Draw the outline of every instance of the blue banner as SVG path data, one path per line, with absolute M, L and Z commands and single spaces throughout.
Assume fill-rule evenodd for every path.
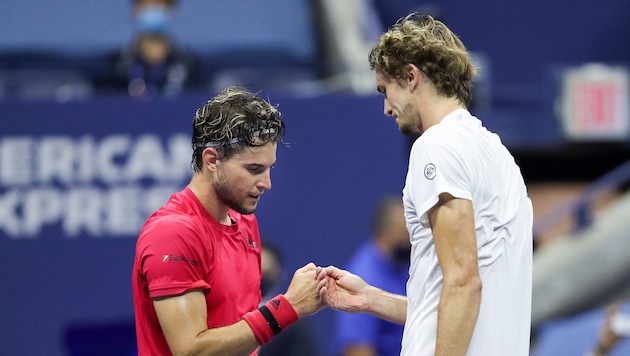
M 67 355 L 82 340 L 91 340 L 88 346 L 107 350 L 109 354 L 123 354 L 122 348 L 134 347 L 131 271 L 136 237 L 146 217 L 166 201 L 172 193 L 183 188 L 192 176 L 190 138 L 194 111 L 209 98 L 194 95 L 172 100 L 134 101 L 125 97 L 96 98 L 88 101 L 63 103 L 43 102 L 0 102 L 0 267 L 2 271 L 0 296 L 5 305 L 0 322 L 2 352 L 11 355 Z M 369 218 L 376 201 L 384 194 L 401 194 L 405 176 L 409 140 L 400 134 L 394 120 L 382 115 L 382 97 L 331 96 L 313 99 L 269 98 L 282 112 L 287 128 L 284 140 L 288 145 L 278 147 L 278 160 L 272 172 L 272 190 L 264 195 L 257 212 L 263 238 L 271 240 L 284 251 L 288 274 L 307 263 L 344 265 L 359 244 L 370 237 Z M 326 311 L 312 318 L 320 333 L 323 352 L 332 336 L 332 312 Z M 37 331 L 37 342 L 24 342 L 32 339 L 34 327 Z

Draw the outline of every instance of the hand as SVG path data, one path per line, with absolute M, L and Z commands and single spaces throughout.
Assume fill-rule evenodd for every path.
M 323 268 L 318 266 L 317 273 L 319 295 L 322 301 L 334 309 L 352 313 L 358 313 L 367 311 L 369 303 L 369 298 L 368 294 L 370 287 L 365 281 L 358 276 L 346 271 L 333 266 Z
M 317 268 L 312 262 L 295 271 L 295 272 L 285 295 L 285 297 L 291 304 L 300 317 L 313 314 L 324 308 L 326 306 L 320 299 L 318 293 L 316 272 Z

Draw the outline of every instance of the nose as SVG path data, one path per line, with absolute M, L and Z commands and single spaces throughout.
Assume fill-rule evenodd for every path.
M 261 178 L 258 183 L 258 188 L 264 191 L 265 190 L 270 190 L 272 186 L 271 181 L 270 172 L 269 168 L 266 172 L 261 175 Z
M 384 102 L 384 115 L 388 116 L 392 116 L 392 108 L 387 99 L 385 97 Z

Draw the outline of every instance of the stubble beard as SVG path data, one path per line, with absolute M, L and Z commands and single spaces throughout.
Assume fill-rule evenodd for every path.
M 420 136 L 423 132 L 422 122 L 420 118 L 418 118 L 418 123 L 416 123 L 410 118 L 413 118 L 413 110 L 412 106 L 408 103 L 404 107 L 399 117 L 400 123 L 399 124 L 399 129 L 401 133 L 407 136 L 414 137 Z M 414 126 L 419 124 L 419 127 Z M 400 119 L 405 119 L 401 121 Z
M 234 195 L 232 194 L 232 190 L 225 180 L 222 180 L 214 182 L 213 186 L 217 197 L 221 203 L 229 207 L 233 210 L 241 214 L 246 215 L 251 214 L 255 212 L 257 206 L 250 208 L 245 207 L 242 203 L 238 201 Z
M 400 125 L 399 128 L 400 132 L 405 135 L 408 136 L 413 136 L 414 134 L 409 125 Z

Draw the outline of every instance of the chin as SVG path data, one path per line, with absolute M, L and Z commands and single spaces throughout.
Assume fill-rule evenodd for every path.
M 254 206 L 236 205 L 230 206 L 232 210 L 233 210 L 243 215 L 247 215 L 252 214 L 256 211 L 257 205 L 257 204 L 252 205 Z
M 257 207 L 256 206 L 252 208 L 248 208 L 240 209 L 242 210 L 238 212 L 242 214 L 243 215 L 247 215 L 255 213 Z
M 253 214 L 257 209 L 257 204 L 258 206 L 257 202 L 256 204 L 245 207 L 244 208 L 245 212 L 242 214 Z
M 416 133 L 408 127 L 406 126 L 400 126 L 399 129 L 401 133 L 407 136 L 415 136 L 418 134 Z
M 422 135 L 422 130 L 418 130 L 418 128 L 412 126 L 406 125 L 402 125 L 398 127 L 401 133 L 407 136 L 414 137 L 418 137 Z

